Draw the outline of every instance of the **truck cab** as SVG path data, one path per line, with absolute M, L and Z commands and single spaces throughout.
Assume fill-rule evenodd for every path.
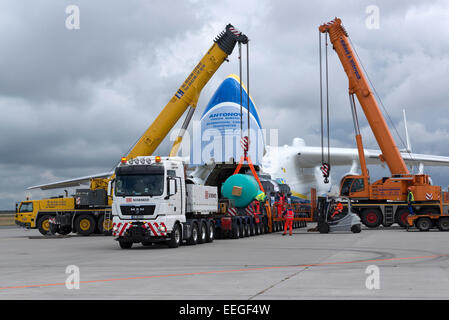
M 36 224 L 36 218 L 38 209 L 38 205 L 35 200 L 27 200 L 16 204 L 16 210 L 15 221 L 16 225 L 27 228 L 34 228 Z
M 150 244 L 156 242 L 168 242 L 169 246 L 176 247 L 180 244 L 181 239 L 190 239 L 193 233 L 196 238 L 199 233 L 204 234 L 204 230 L 208 230 L 213 233 L 213 224 L 210 219 L 211 215 L 217 212 L 218 204 L 217 187 L 196 185 L 191 181 L 185 179 L 185 170 L 183 160 L 177 157 L 169 157 L 149 156 L 130 159 L 123 159 L 120 165 L 116 168 L 114 181 L 110 188 L 113 192 L 112 214 L 113 218 L 113 233 L 122 248 L 130 248 L 135 243 Z

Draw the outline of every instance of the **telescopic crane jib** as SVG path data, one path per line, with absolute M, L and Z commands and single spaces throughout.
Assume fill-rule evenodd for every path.
M 340 19 L 336 18 L 318 28 L 321 33 L 327 33 L 348 77 L 349 83 L 349 92 L 360 162 L 363 174 L 359 176 L 347 176 L 342 179 L 340 192 L 342 196 L 349 196 L 349 198 L 405 201 L 408 190 L 412 190 L 416 201 L 439 201 L 442 188 L 435 186 L 431 186 L 429 176 L 424 174 L 411 175 L 392 136 L 364 73 L 349 40 L 348 35 L 342 24 Z M 392 176 L 382 179 L 370 184 L 364 156 L 364 150 L 358 124 L 355 106 L 354 95 L 356 96 L 366 117 L 382 153 L 380 159 L 387 164 Z
M 237 43 L 247 44 L 249 40 L 247 36 L 228 23 L 225 29 L 215 38 L 214 43 L 189 75 L 164 108 L 150 126 L 131 149 L 125 157 L 128 158 L 134 158 L 138 156 L 148 156 L 153 154 L 153 153 L 177 122 L 190 106 L 190 109 L 183 124 L 182 128 L 171 149 L 170 156 L 176 156 L 182 140 L 183 135 L 189 124 L 197 104 L 201 91 L 217 70 L 232 52 Z M 99 188 L 106 189 L 108 182 L 113 177 L 105 179 L 92 179 L 91 184 L 91 189 L 95 189 Z

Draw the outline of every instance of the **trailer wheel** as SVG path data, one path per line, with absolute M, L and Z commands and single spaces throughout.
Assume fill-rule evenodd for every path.
M 189 239 L 187 239 L 187 244 L 190 245 L 196 245 L 198 242 L 198 238 L 199 232 L 197 223 L 193 223 L 192 226 L 191 235 Z
M 239 225 L 239 237 L 242 238 L 245 236 L 244 226 L 242 220 Z
M 38 219 L 37 226 L 39 231 L 42 235 L 46 235 L 48 234 L 50 230 L 50 227 L 49 218 L 52 216 L 48 215 L 44 215 Z
M 449 218 L 447 217 L 440 217 L 437 222 L 437 226 L 440 231 L 449 231 Z
M 238 223 L 233 223 L 232 227 L 231 234 L 232 239 L 236 239 L 240 238 L 240 227 L 236 224 Z
M 211 221 L 209 224 L 207 238 L 207 242 L 209 243 L 214 241 L 215 237 L 215 226 L 213 222 Z
M 263 223 L 262 220 L 261 220 L 259 224 L 259 234 L 261 234 L 261 235 L 265 233 L 264 230 L 265 232 L 265 228 Z
M 432 222 L 429 218 L 425 217 L 421 217 L 423 218 L 419 218 L 416 222 L 416 227 L 421 231 L 429 231 L 432 226 Z
M 131 248 L 133 244 L 132 242 L 129 242 L 121 240 L 120 239 L 119 244 L 122 249 L 129 249 Z
M 248 237 L 250 236 L 249 232 L 250 234 L 249 229 L 249 225 L 246 221 L 244 224 L 244 237 Z
M 77 233 L 81 235 L 87 236 L 93 233 L 95 229 L 96 225 L 95 220 L 91 215 L 81 215 L 75 219 L 76 229 L 77 229 Z
M 206 242 L 207 240 L 207 232 L 208 232 L 206 223 L 202 221 L 201 226 L 199 229 L 199 234 L 198 243 L 201 244 Z
M 252 220 L 250 220 L 249 227 L 249 234 L 250 236 L 254 236 L 255 234 L 255 228 L 254 224 Z
M 362 211 L 361 215 L 361 219 L 364 224 L 368 227 L 371 228 L 375 228 L 379 226 L 381 224 L 382 220 L 382 216 L 381 212 L 377 209 L 366 209 Z
M 170 239 L 167 243 L 169 248 L 178 248 L 181 242 L 181 233 L 180 226 L 177 222 L 174 226 L 172 231 L 170 235 Z

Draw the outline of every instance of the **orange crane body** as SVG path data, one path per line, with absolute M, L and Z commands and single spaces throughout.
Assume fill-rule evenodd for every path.
M 335 18 L 334 20 L 319 27 L 320 32 L 329 34 L 329 38 L 341 62 L 349 80 L 349 94 L 357 97 L 382 153 L 380 159 L 387 164 L 392 176 L 381 179 L 371 184 L 366 166 L 362 141 L 360 133 L 356 133 L 356 139 L 360 163 L 362 170 L 362 175 L 347 176 L 342 179 L 340 191 L 342 196 L 348 196 L 355 199 L 375 200 L 406 201 L 409 190 L 413 192 L 415 201 L 427 201 L 438 202 L 441 208 L 441 186 L 432 186 L 428 175 L 422 174 L 414 175 L 410 173 L 393 138 L 359 62 L 351 45 L 348 36 L 339 19 Z

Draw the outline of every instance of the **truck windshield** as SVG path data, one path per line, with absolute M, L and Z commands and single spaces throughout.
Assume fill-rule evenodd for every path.
M 159 196 L 163 194 L 164 180 L 164 174 L 146 174 L 144 175 L 120 175 L 116 177 L 115 192 L 115 196 Z
M 345 179 L 341 187 L 340 194 L 342 196 L 349 196 L 349 189 L 354 179 L 352 178 L 348 178 L 346 179 Z
M 19 210 L 20 213 L 27 212 L 33 212 L 33 203 L 31 202 L 25 202 L 27 203 L 22 203 Z

